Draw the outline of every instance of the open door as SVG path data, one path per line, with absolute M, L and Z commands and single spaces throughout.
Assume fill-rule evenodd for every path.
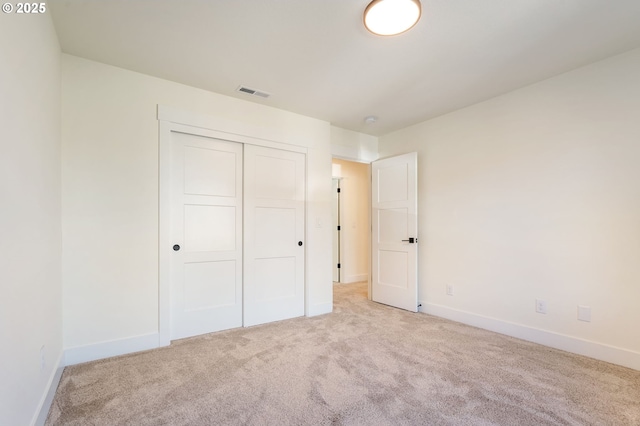
M 417 154 L 415 152 L 372 162 L 372 300 L 381 303 L 414 312 L 418 311 L 417 273 L 418 257 L 417 200 Z

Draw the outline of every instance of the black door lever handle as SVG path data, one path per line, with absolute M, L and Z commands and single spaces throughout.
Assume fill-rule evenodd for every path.
M 416 238 L 412 237 L 410 237 L 410 238 L 406 240 L 401 240 L 404 242 L 409 242 L 411 244 L 416 242 Z

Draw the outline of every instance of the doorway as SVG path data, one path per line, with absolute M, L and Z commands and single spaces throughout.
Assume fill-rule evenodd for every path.
M 334 197 L 333 219 L 334 229 L 333 236 L 334 282 L 345 284 L 365 281 L 369 281 L 370 263 L 370 233 L 371 229 L 370 214 L 370 165 L 341 159 L 332 158 L 332 166 Z

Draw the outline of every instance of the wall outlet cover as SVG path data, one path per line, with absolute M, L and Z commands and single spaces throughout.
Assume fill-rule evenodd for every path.
M 591 322 L 591 310 L 590 306 L 580 305 L 578 305 L 578 320 L 587 322 Z
M 536 299 L 536 312 L 539 313 L 543 314 L 547 314 L 548 310 L 548 308 L 547 301 L 542 299 Z

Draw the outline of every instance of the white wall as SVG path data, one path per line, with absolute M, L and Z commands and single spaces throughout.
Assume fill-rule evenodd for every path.
M 640 153 L 640 50 L 635 50 L 382 137 L 379 142 L 381 157 L 416 150 L 419 154 L 420 297 L 426 311 L 496 329 L 640 369 Z M 577 304 L 591 306 L 592 322 L 577 321 Z M 534 311 L 535 298 L 547 300 L 549 312 L 545 316 Z M 455 285 L 455 296 L 446 296 L 447 284 Z
M 331 243 L 331 164 L 329 123 L 276 109 L 216 94 L 68 55 L 62 55 L 62 128 L 63 142 L 62 181 L 63 233 L 64 341 L 74 361 L 100 356 L 122 341 L 121 352 L 137 346 L 125 344 L 142 338 L 148 344 L 158 330 L 158 123 L 155 110 L 158 104 L 216 118 L 240 128 L 252 128 L 277 137 L 280 142 L 308 147 L 307 271 L 309 310 L 312 315 L 332 310 Z M 99 348 L 97 355 L 83 349 Z
M 0 234 L 3 240 L 0 250 L 0 341 L 2 346 L 0 368 L 0 425 L 25 425 L 35 422 L 61 361 L 62 349 L 61 295 L 60 162 L 60 50 L 50 15 L 18 15 L 1 13 L 0 21 L 0 126 L 2 130 L 0 162 Z M 44 346 L 44 366 L 42 370 L 40 350 Z
M 340 182 L 341 191 L 340 195 L 341 225 L 341 282 L 348 283 L 368 280 L 370 252 L 369 244 L 370 232 L 369 214 L 370 202 L 370 190 L 369 165 L 337 159 L 333 159 L 333 164 L 339 165 L 342 178 Z
M 375 161 L 378 157 L 378 137 L 340 128 L 332 125 L 330 134 L 331 140 L 331 154 L 335 157 L 343 159 L 368 163 Z

